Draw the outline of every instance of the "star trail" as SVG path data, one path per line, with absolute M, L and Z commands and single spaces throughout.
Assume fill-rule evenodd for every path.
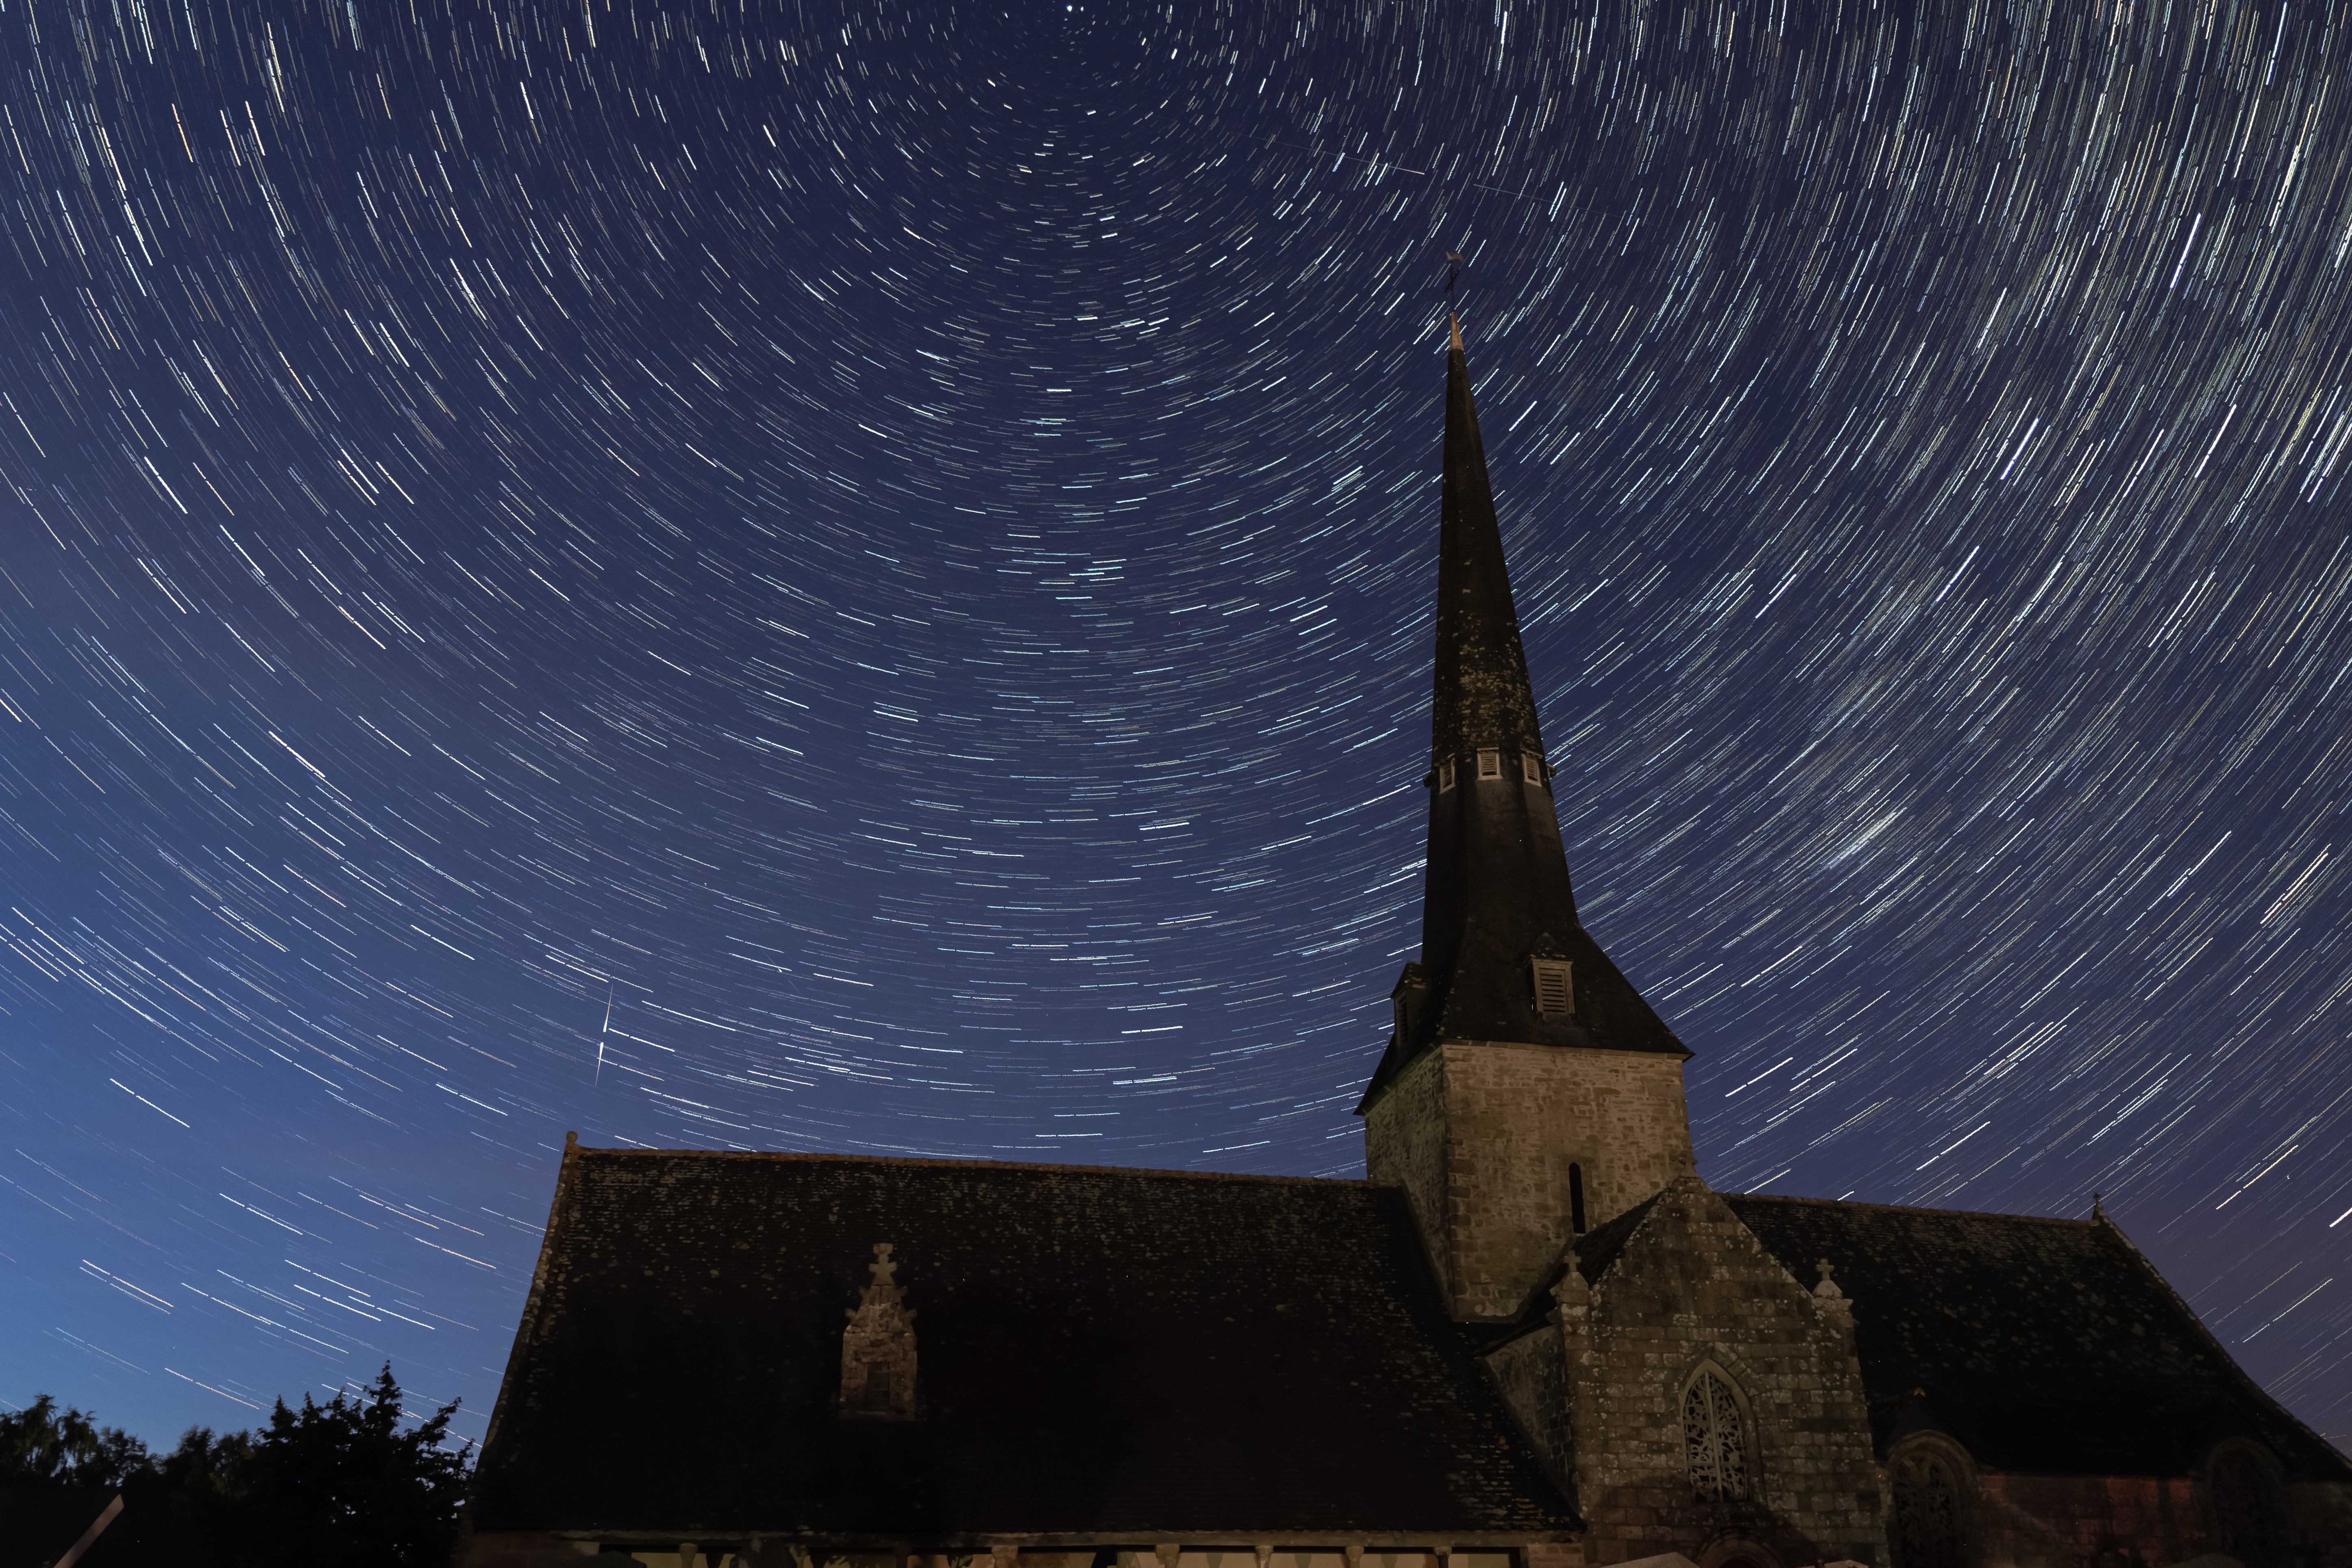
M 381 1361 L 478 1436 L 520 1310 L 565 1131 L 587 1142 L 1361 1175 L 1356 1100 L 1386 1037 L 1388 986 L 1417 944 L 1447 252 L 1465 257 L 1459 297 L 1582 913 L 1686 1045 L 1701 1170 L 1718 1188 L 2084 1215 L 2094 1190 L 2267 1386 L 2338 1443 L 2352 1436 L 2351 1054 L 2352 611 L 2352 8 L 2335 4 L 1024 5 L 452 0 L 6 0 L 0 7 L 0 1313 L 11 1405 L 46 1388 L 154 1438 L 372 1374 Z

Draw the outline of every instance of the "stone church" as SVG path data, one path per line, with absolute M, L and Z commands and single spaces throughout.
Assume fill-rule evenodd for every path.
M 2257 1387 L 2112 1220 L 2024 1217 L 1715 1192 L 1697 1175 L 1684 1101 L 1685 1047 L 1578 920 L 1457 325 L 1448 357 L 1423 944 L 1393 990 L 1394 1029 L 1362 1096 L 1369 1180 L 1309 1180 L 1056 1165 L 565 1146 L 541 1254 L 482 1451 L 457 1563 L 467 1568 L 562 1568 L 584 1559 L 677 1568 L 1786 1568 L 1847 1562 L 1879 1568 L 2315 1568 L 2352 1566 L 2352 1464 Z

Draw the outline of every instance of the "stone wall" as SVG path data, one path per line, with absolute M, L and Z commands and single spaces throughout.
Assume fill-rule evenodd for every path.
M 1447 1142 L 1444 1100 L 1444 1049 L 1430 1050 L 1404 1068 L 1366 1115 L 1367 1176 L 1374 1184 L 1402 1188 L 1424 1242 L 1443 1296 L 1451 1303 L 1455 1292 L 1451 1250 L 1445 1242 Z
M 2291 1483 L 2284 1489 L 2290 1541 L 2298 1551 L 2297 1563 L 2314 1568 L 2352 1568 L 2352 1485 L 2327 1482 Z M 2315 1557 L 2306 1558 L 2300 1554 L 2307 1548 L 2315 1549 Z
M 2173 1563 L 2199 1555 L 2205 1548 L 2199 1499 L 2190 1478 L 2041 1476 L 1979 1470 L 1977 1480 L 1971 1545 L 1983 1563 L 2002 1568 L 2073 1568 L 2103 1561 L 2103 1554 L 2116 1563 Z
M 1581 1168 L 1587 1227 L 1597 1227 L 1694 1168 L 1679 1058 L 1657 1053 L 1587 1050 L 1507 1042 L 1450 1041 L 1427 1051 L 1401 1075 L 1367 1116 L 1367 1171 L 1373 1182 L 1403 1186 L 1423 1229 L 1451 1310 L 1459 1320 L 1515 1317 L 1571 1237 L 1570 1166 Z
M 683 1542 L 668 1547 L 576 1539 L 546 1532 L 501 1532 L 467 1538 L 453 1559 L 453 1568 L 591 1568 L 591 1564 L 634 1563 L 644 1568 L 1090 1568 L 1106 1550 L 1115 1553 L 1118 1568 L 1582 1568 L 1573 1542 L 1535 1542 L 1512 1550 L 1382 1550 L 1377 1537 L 1352 1544 L 1197 1547 L 1172 1542 L 1141 1548 L 968 1551 L 943 1553 L 846 1551 L 773 1537 L 758 1552 L 742 1541 Z
M 583 1557 L 594 1552 L 596 1544 L 579 1542 L 551 1532 L 497 1531 L 476 1535 L 470 1532 L 463 1534 L 451 1560 L 452 1568 L 582 1568 Z
M 1593 1283 L 1572 1276 L 1559 1291 L 1560 1332 L 1571 1383 L 1578 1505 L 1587 1520 L 1586 1561 L 1605 1565 L 1676 1551 L 1699 1560 L 1710 1545 L 1738 1538 L 1766 1548 L 1788 1563 L 1846 1558 L 1885 1563 L 1881 1490 L 1848 1308 L 1842 1298 L 1816 1296 L 1792 1279 L 1704 1184 L 1688 1174 L 1671 1184 Z M 1704 1501 L 1692 1483 L 1682 1404 L 1695 1373 L 1715 1367 L 1740 1394 L 1747 1441 L 1747 1498 Z
M 2182 1563 L 2207 1553 L 2244 1552 L 2245 1547 L 2216 1538 L 2208 1496 L 2196 1478 L 2057 1476 L 1979 1471 L 1968 1531 L 1970 1561 L 1990 1568 L 2135 1568 Z M 2352 1563 L 2352 1496 L 2341 1486 L 2309 1483 L 2284 1487 L 2276 1568 L 2346 1568 Z M 2265 1568 L 2250 1552 L 2247 1568 Z

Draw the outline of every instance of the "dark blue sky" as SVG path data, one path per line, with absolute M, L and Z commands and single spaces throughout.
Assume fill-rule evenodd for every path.
M 1416 943 L 1446 251 L 1468 255 L 1461 301 L 1582 910 L 1686 1044 L 1702 1172 L 1719 1187 L 2080 1215 L 2095 1190 L 2256 1374 L 2326 1434 L 2352 1436 L 2347 918 L 2352 161 L 2344 8 L 1407 6 L 320 4 L 281 8 L 37 0 L 0 14 L 0 471 L 1 1399 L 47 1390 L 157 1439 L 393 1365 L 478 1435 L 523 1297 L 561 1143 L 736 1146 L 1353 1175 L 1391 980 Z

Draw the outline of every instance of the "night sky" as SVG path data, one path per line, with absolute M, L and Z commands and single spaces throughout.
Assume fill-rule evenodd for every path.
M 2246 5 L 1072 5 L 8 0 L 0 8 L 0 1398 L 50 1391 L 157 1440 L 393 1366 L 479 1435 L 523 1300 L 562 1140 L 1360 1176 L 1358 1097 L 1385 1039 L 1389 984 L 1417 947 L 1447 251 L 1467 257 L 1458 297 L 1583 917 L 1685 1042 L 1702 1173 L 1720 1188 L 2084 1216 L 2095 1192 L 2259 1378 L 2337 1442 L 2352 1436 L 2352 6 Z

